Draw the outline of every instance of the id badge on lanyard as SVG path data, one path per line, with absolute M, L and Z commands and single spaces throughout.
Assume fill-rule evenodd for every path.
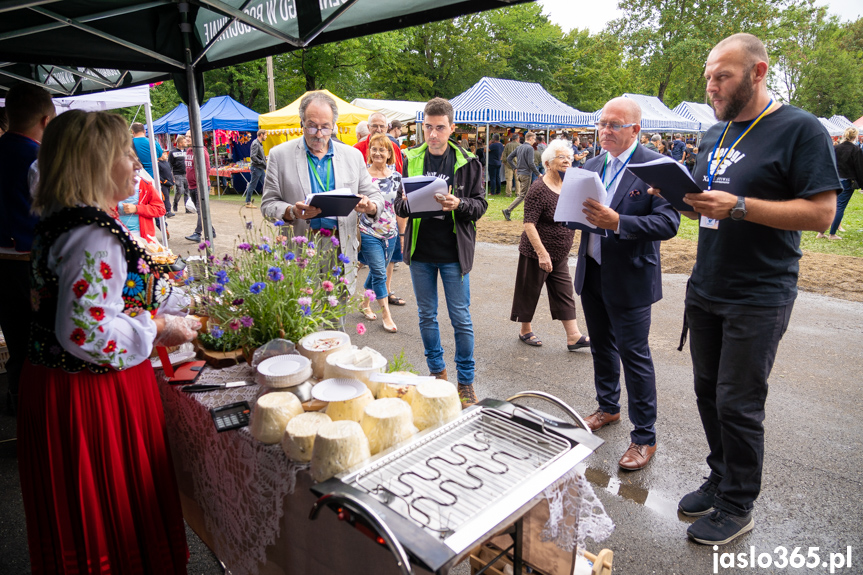
M 728 132 L 731 122 L 727 123 L 721 138 L 716 143 L 712 152 L 709 157 L 707 172 L 708 178 L 708 191 L 712 190 L 712 184 L 714 176 L 728 155 L 749 132 L 768 112 L 774 103 L 772 97 L 767 105 L 762 111 L 737 138 L 721 158 L 714 162 L 717 153 Z M 700 215 L 700 227 L 707 229 L 718 229 L 719 225 L 719 220 Z M 711 172 L 711 166 L 715 166 L 712 173 Z
M 707 217 L 703 215 L 700 218 L 700 227 L 710 229 L 718 229 L 719 225 L 719 220 Z

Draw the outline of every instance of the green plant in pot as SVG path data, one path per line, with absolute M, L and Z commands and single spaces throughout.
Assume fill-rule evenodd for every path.
M 236 245 L 232 255 L 207 256 L 203 278 L 191 278 L 187 281 L 199 295 L 205 313 L 210 317 L 208 333 L 199 336 L 199 341 L 209 349 L 224 351 L 242 346 L 249 357 L 252 350 L 277 337 L 297 342 L 306 335 L 321 330 L 338 329 L 341 317 L 359 308 L 358 301 L 349 295 L 345 271 L 355 264 L 338 251 L 338 239 L 331 234 L 310 232 L 304 236 L 287 237 L 281 234 L 282 229 L 291 230 L 280 220 L 272 224 L 262 224 L 263 231 L 246 220 L 245 239 Z M 204 241 L 198 248 L 204 253 L 210 246 Z

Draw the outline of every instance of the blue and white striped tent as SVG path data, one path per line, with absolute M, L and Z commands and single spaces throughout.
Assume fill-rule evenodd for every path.
M 698 132 L 700 127 L 699 122 L 688 119 L 674 112 L 667 107 L 656 97 L 637 94 L 625 93 L 622 97 L 633 99 L 640 105 L 642 112 L 642 120 L 641 124 L 642 130 L 657 132 Z M 596 112 L 597 118 L 602 110 Z
M 851 127 L 855 127 L 853 123 L 849 119 L 844 116 L 840 115 L 835 115 L 829 118 L 829 120 L 831 123 L 843 129 L 843 130 Z
M 592 128 L 595 121 L 595 116 L 575 109 L 556 99 L 539 84 L 484 77 L 471 88 L 450 100 L 455 112 L 455 123 L 542 128 Z M 416 117 L 418 123 L 423 121 L 423 111 L 418 111 Z
M 704 132 L 711 126 L 717 122 L 714 114 L 714 110 L 707 104 L 683 101 L 676 107 L 672 110 L 677 114 L 687 119 L 695 121 L 700 124 L 699 132 Z
M 823 117 L 819 117 L 818 119 L 825 128 L 831 137 L 837 137 L 842 136 L 844 132 L 844 128 L 841 128 L 835 124 Z

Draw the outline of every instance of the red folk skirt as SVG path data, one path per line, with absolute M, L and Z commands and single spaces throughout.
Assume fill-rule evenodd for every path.
M 146 573 L 185 574 L 189 556 L 178 490 L 166 434 L 164 415 L 155 377 L 149 361 L 120 372 L 97 375 L 87 371 L 73 374 L 28 363 L 22 372 L 18 421 L 18 459 L 33 574 L 141 574 Z

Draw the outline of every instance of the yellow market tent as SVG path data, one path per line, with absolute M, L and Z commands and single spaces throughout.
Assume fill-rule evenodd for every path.
M 264 150 L 267 155 L 270 149 L 279 144 L 298 137 L 302 135 L 299 113 L 300 97 L 289 105 L 275 111 L 260 115 L 258 120 L 260 129 L 267 130 L 267 138 L 264 144 Z M 326 90 L 320 90 L 334 99 L 338 107 L 339 113 L 337 122 L 338 130 L 337 137 L 343 142 L 352 145 L 357 142 L 356 127 L 359 122 L 367 120 L 372 111 L 355 106 L 343 100 Z

